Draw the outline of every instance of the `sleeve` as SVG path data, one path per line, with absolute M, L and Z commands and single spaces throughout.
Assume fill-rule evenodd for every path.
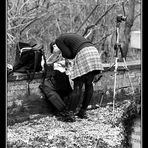
M 58 47 L 61 51 L 62 52 L 62 56 L 65 58 L 71 59 L 72 57 L 72 53 L 70 49 L 66 46 L 63 40 L 59 39 L 58 38 L 55 42 Z
M 60 56 L 59 54 L 51 54 L 49 58 L 47 60 L 47 64 L 52 64 L 59 60 Z

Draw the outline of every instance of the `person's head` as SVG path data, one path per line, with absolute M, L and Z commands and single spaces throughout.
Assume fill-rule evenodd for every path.
M 54 42 L 51 42 L 50 45 L 50 49 L 51 53 L 60 53 L 60 50 Z

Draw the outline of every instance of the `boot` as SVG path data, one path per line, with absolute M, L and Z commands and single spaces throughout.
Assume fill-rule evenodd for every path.
M 63 110 L 63 111 L 59 113 L 60 117 L 61 117 L 62 121 L 67 122 L 75 122 L 76 119 L 75 118 L 74 112 L 73 111 Z
M 66 111 L 65 114 L 64 121 L 67 122 L 75 122 L 76 119 L 75 118 L 74 112 L 72 111 Z
M 80 110 L 77 114 L 78 117 L 82 119 L 87 119 L 88 118 L 86 114 L 86 110 L 82 109 L 80 109 Z

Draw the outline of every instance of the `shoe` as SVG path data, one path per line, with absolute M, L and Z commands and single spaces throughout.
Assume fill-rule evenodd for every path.
M 64 121 L 67 122 L 75 122 L 76 120 L 74 113 L 71 111 L 70 111 L 66 113 L 65 116 Z
M 83 110 L 80 110 L 77 114 L 78 117 L 82 119 L 87 119 L 88 118 L 85 110 L 81 109 Z
M 100 73 L 94 77 L 93 83 L 96 83 L 102 78 L 103 74 L 101 73 Z
M 59 115 L 58 119 L 64 122 L 75 122 L 76 120 L 73 112 L 71 111 L 62 111 L 64 112 L 60 112 Z

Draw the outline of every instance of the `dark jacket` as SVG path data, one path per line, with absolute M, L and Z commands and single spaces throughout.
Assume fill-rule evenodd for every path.
M 62 53 L 62 55 L 64 58 L 71 59 L 75 58 L 76 55 L 82 48 L 94 45 L 91 42 L 80 35 L 73 33 L 66 33 L 64 34 L 63 34 L 56 39 L 55 42 L 55 43 L 61 51 Z
M 69 95 L 71 93 L 72 89 L 70 84 L 69 79 L 65 72 L 63 73 L 59 72 L 61 71 L 55 70 L 54 71 L 53 65 L 48 65 L 47 70 L 46 78 L 44 83 L 49 89 L 49 91 L 53 91 L 57 92 L 60 96 L 62 98 Z

